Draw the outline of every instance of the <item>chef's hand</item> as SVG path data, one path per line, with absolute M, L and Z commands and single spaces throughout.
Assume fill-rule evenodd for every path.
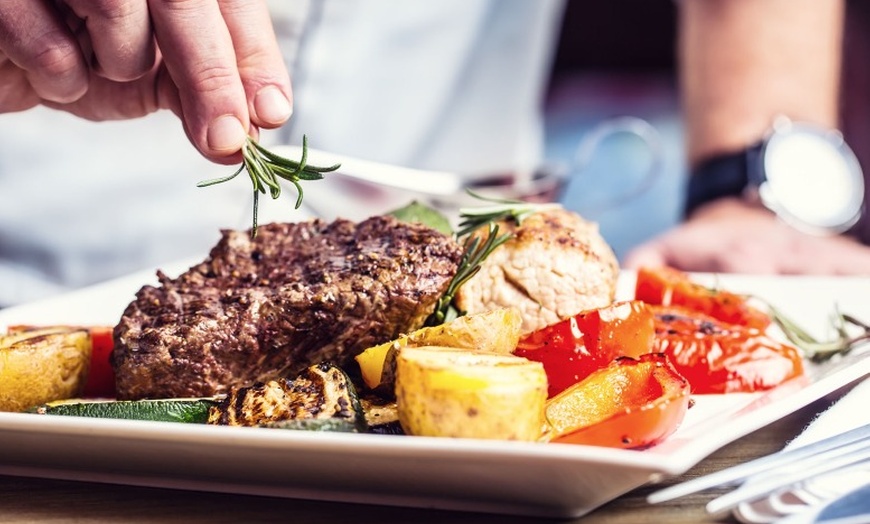
M 282 125 L 290 116 L 292 99 L 289 77 L 275 39 L 266 4 L 261 0 L 66 0 L 60 1 L 4 0 L 0 4 L 0 112 L 20 111 L 42 103 L 93 120 L 137 118 L 160 109 L 170 109 L 180 116 L 189 139 L 207 159 L 227 163 L 239 161 L 239 151 L 248 133 L 255 133 L 257 127 L 272 128 Z
M 670 266 L 689 271 L 767 274 L 807 274 L 870 275 L 870 248 L 844 236 L 813 236 L 801 233 L 781 221 L 769 212 L 737 199 L 721 199 L 702 206 L 684 223 L 628 253 L 623 263 L 624 267 L 634 269 L 644 266 Z

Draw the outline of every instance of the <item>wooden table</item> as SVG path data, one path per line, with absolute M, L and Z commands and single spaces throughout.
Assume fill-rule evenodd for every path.
M 439 522 L 464 523 L 520 523 L 541 522 L 537 519 L 441 511 L 196 492 L 17 477 L 0 476 L 0 523 L 50 522 L 103 523 L 131 522 L 179 523 L 264 522 L 323 523 L 430 523 Z M 704 513 L 704 503 L 727 490 L 719 489 L 651 507 L 645 500 L 647 494 L 660 487 L 708 473 L 778 450 L 801 431 L 812 419 L 842 395 L 841 390 L 719 450 L 681 477 L 656 486 L 641 487 L 607 504 L 578 520 L 585 524 L 655 522 L 679 523 L 736 522 L 729 517 L 715 519 Z

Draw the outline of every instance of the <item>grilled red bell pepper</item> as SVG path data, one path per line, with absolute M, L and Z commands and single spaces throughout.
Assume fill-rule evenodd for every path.
M 606 366 L 618 356 L 636 357 L 652 351 L 654 338 L 654 323 L 651 311 L 640 300 L 616 303 L 601 308 L 584 311 L 570 318 L 532 333 L 521 339 L 514 354 L 543 363 L 548 378 L 550 398 L 601 368 Z
M 645 448 L 661 442 L 676 430 L 684 418 L 690 404 L 689 384 L 670 364 L 664 354 L 650 353 L 636 359 L 620 357 L 548 401 L 546 405 L 546 416 L 551 432 L 551 442 L 594 445 L 621 448 Z
M 682 306 L 702 313 L 724 322 L 752 327 L 764 330 L 769 326 L 771 320 L 769 315 L 748 303 L 748 299 L 742 295 L 722 290 L 711 289 L 692 281 L 688 274 L 669 267 L 642 268 L 638 271 L 634 297 L 649 304 Z
M 113 350 L 114 343 L 113 338 L 113 328 L 108 326 L 94 326 L 89 329 L 92 345 L 90 368 L 87 380 L 83 390 L 83 397 L 115 398 L 116 394 L 114 371 L 110 361 L 110 356 Z
M 792 346 L 775 341 L 758 328 L 724 323 L 697 311 L 675 306 L 649 306 L 655 315 L 656 337 L 655 343 L 656 351 L 666 354 L 679 373 L 689 380 L 693 393 L 720 393 L 757 391 L 772 388 L 785 381 L 803 375 L 803 363 L 800 352 Z

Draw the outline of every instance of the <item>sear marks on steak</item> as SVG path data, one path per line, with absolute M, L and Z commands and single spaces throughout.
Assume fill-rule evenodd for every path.
M 619 270 L 618 261 L 613 251 L 600 234 L 596 223 L 585 220 L 577 214 L 561 208 L 540 211 L 529 216 L 518 226 L 513 222 L 500 222 L 500 232 L 512 232 L 513 238 L 494 251 L 483 263 L 480 271 L 460 288 L 456 296 L 457 307 L 471 314 L 502 307 L 513 307 L 520 310 L 523 320 L 522 332 L 526 334 L 577 314 L 583 310 L 605 306 L 614 300 Z
M 422 225 L 402 223 L 393 218 L 379 216 L 357 223 L 341 219 L 328 223 L 318 219 L 295 224 L 275 223 L 260 226 L 254 240 L 247 231 L 226 230 L 206 260 L 174 279 L 158 271 L 159 286 L 143 286 L 114 329 L 115 349 L 112 356 L 119 399 L 211 396 L 239 386 L 297 374 L 311 364 L 327 361 L 346 363 L 362 350 L 395 338 L 421 326 L 454 275 L 463 250 L 452 238 Z

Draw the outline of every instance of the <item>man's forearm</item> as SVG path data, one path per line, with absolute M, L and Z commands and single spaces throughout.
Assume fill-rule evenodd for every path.
M 775 116 L 783 114 L 795 120 L 807 121 L 831 127 L 837 127 L 844 7 L 844 0 L 682 0 L 680 10 L 679 59 L 689 162 L 693 165 L 699 160 L 717 153 L 738 150 L 758 140 L 770 126 Z

